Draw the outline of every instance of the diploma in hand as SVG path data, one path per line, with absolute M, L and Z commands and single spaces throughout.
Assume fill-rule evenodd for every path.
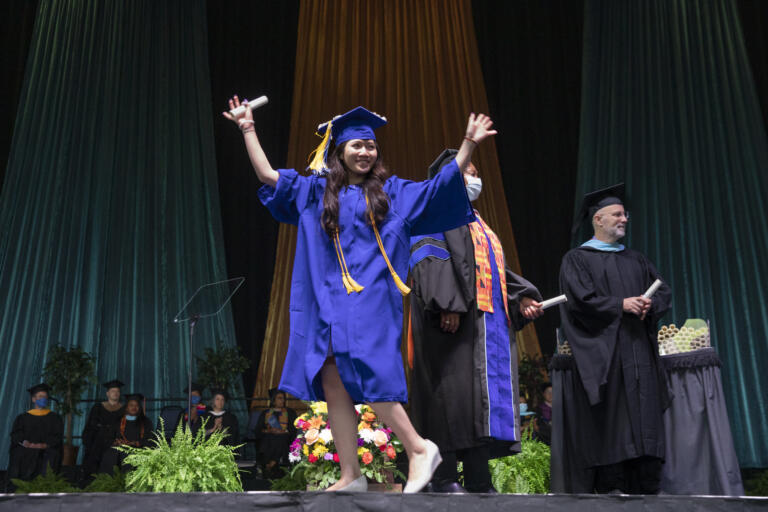
M 565 294 L 546 300 L 541 303 L 541 308 L 544 309 L 567 302 L 567 298 Z
M 660 286 L 661 286 L 662 282 L 661 280 L 657 279 L 648 289 L 643 295 L 643 297 L 649 299 L 653 296 Z
M 262 96 L 254 100 L 249 101 L 247 106 L 252 110 L 260 107 L 268 103 L 268 99 L 266 96 Z M 246 112 L 245 111 L 246 105 L 243 104 L 238 107 L 229 111 L 230 115 L 236 118 Z

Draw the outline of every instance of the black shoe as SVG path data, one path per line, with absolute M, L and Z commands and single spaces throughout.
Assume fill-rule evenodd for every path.
M 438 483 L 434 482 L 431 484 L 432 488 L 431 492 L 444 493 L 448 493 L 465 494 L 468 492 L 457 482 L 454 481 L 450 482 L 444 482 Z

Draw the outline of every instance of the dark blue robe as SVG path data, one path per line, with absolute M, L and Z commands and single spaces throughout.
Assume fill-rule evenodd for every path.
M 339 212 L 340 240 L 350 275 L 365 289 L 360 293 L 347 294 L 342 282 L 340 268 L 332 242 L 321 226 L 322 202 L 326 180 L 320 177 L 299 175 L 295 170 L 281 169 L 276 187 L 264 185 L 259 192 L 260 199 L 278 221 L 299 226 L 291 286 L 289 345 L 279 388 L 305 400 L 324 400 L 319 372 L 327 356 L 330 341 L 343 384 L 355 402 L 407 401 L 407 390 L 401 355 L 403 301 L 379 249 L 373 230 L 366 222 L 366 203 L 361 187 L 349 186 L 339 191 Z M 456 164 L 452 161 L 433 179 L 422 182 L 413 182 L 393 176 L 386 181 L 384 188 L 391 202 L 387 217 L 378 227 L 387 254 L 398 275 L 404 279 L 407 275 L 411 236 L 449 230 L 473 221 L 474 214 L 468 199 L 463 178 Z

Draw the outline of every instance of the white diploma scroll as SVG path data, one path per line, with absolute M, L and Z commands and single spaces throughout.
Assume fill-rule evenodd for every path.
M 650 299 L 655 293 L 662 284 L 661 280 L 657 279 L 648 289 L 643 295 L 644 298 Z
M 565 294 L 552 298 L 546 300 L 541 303 L 541 308 L 544 309 L 561 304 L 567 302 L 567 298 Z
M 248 101 L 248 107 L 253 110 L 262 106 L 268 103 L 268 99 L 266 96 L 262 96 L 254 100 Z M 245 113 L 245 105 L 241 105 L 236 108 L 229 111 L 230 114 L 235 118 Z

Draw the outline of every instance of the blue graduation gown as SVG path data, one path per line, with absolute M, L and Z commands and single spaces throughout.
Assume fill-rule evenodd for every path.
M 373 230 L 366 222 L 366 204 L 362 189 L 356 186 L 344 187 L 339 194 L 340 241 L 351 276 L 364 288 L 363 292 L 347 294 L 342 282 L 341 271 L 332 242 L 321 226 L 322 202 L 326 180 L 317 176 L 303 176 L 291 169 L 280 169 L 276 187 L 264 185 L 259 192 L 260 199 L 278 221 L 299 226 L 291 286 L 289 345 L 279 388 L 305 400 L 324 400 L 319 372 L 327 356 L 330 341 L 339 372 L 346 389 L 355 402 L 407 401 L 407 390 L 400 349 L 402 330 L 403 301 L 379 249 Z M 378 227 L 387 254 L 396 272 L 403 279 L 407 276 L 410 250 L 410 236 L 450 230 L 473 221 L 474 214 L 467 196 L 463 178 L 455 162 L 451 162 L 431 180 L 415 182 L 392 176 L 383 184 L 390 201 L 388 216 Z

